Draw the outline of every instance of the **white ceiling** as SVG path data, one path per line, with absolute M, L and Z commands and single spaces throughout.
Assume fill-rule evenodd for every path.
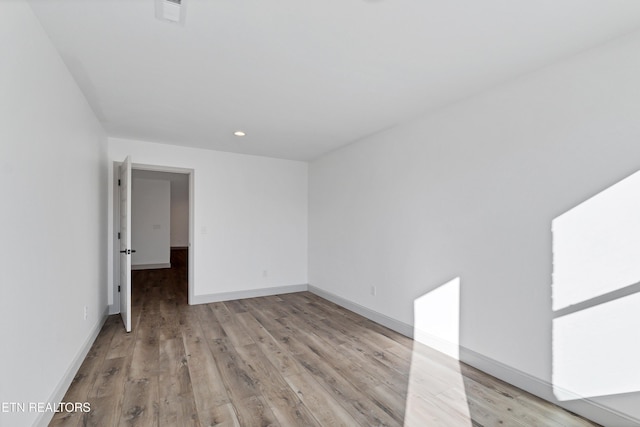
M 311 2 L 296 0 L 185 0 L 186 20 L 184 27 L 156 20 L 153 0 L 31 0 L 31 5 L 110 136 L 293 159 L 306 160 L 488 88 L 499 83 L 640 28 L 640 0 L 324 0 Z M 240 128 L 248 135 L 239 139 L 231 134 Z

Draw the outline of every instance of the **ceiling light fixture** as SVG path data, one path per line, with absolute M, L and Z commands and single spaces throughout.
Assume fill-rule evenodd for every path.
M 235 131 L 234 134 L 235 136 L 242 137 L 246 135 L 246 133 L 242 131 Z

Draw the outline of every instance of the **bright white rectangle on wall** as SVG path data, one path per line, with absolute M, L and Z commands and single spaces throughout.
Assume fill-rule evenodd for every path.
M 459 358 L 459 334 L 460 312 L 460 278 L 458 277 L 414 300 L 414 339 L 419 342 L 457 359 Z
M 552 224 L 553 238 L 553 307 L 554 311 L 591 299 L 636 283 L 640 281 L 640 173 L 635 173 L 553 220 Z
M 555 395 L 561 400 L 569 400 L 581 397 L 591 397 L 636 392 L 640 390 L 640 370 L 637 365 L 640 360 L 640 341 L 637 336 L 640 329 L 640 294 L 634 294 L 554 319 L 553 324 L 553 380 Z

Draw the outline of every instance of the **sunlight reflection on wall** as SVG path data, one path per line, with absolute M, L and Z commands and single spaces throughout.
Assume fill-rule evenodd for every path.
M 414 300 L 414 339 L 419 342 L 442 352 L 459 360 L 459 330 L 460 308 L 460 278 L 458 277 Z
M 555 395 L 561 400 L 600 396 L 640 391 L 640 370 L 637 365 L 640 358 L 640 342 L 637 338 L 640 330 L 640 294 L 636 285 L 640 280 L 640 173 L 636 173 L 560 216 L 552 221 L 553 241 L 553 382 Z

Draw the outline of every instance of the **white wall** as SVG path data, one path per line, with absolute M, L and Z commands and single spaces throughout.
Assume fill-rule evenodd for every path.
M 134 170 L 134 177 L 132 183 L 132 225 L 131 229 L 132 237 L 131 247 L 137 251 L 132 255 L 132 266 L 159 265 L 170 263 L 170 232 L 171 222 L 170 218 L 171 196 L 170 181 L 150 179 L 136 178 Z
M 198 303 L 207 300 L 212 296 L 227 292 L 248 291 L 307 283 L 307 164 L 303 162 L 276 159 L 113 138 L 109 138 L 109 156 L 112 161 L 122 161 L 126 155 L 131 155 L 134 164 L 193 169 L 195 209 L 193 213 L 194 240 L 191 249 L 194 259 L 194 294 Z
M 189 239 L 189 188 L 187 175 L 173 175 L 177 177 L 171 180 L 171 232 L 170 230 L 171 247 L 188 247 Z
M 371 137 L 315 160 L 310 166 L 309 284 L 407 324 L 414 324 L 413 301 L 454 279 L 460 278 L 459 345 L 550 384 L 552 380 L 552 220 L 640 169 L 640 33 L 635 34 L 523 77 L 419 119 Z M 593 398 L 597 402 L 640 419 L 640 393 Z M 574 402 L 562 403 L 591 416 L 591 408 Z M 377 296 L 371 296 L 371 286 L 377 286 Z M 540 393 L 552 398 L 551 391 L 544 390 Z M 531 382 L 519 385 L 535 388 Z
M 55 397 L 56 389 L 67 386 L 64 381 L 75 359 L 101 323 L 106 309 L 106 261 L 107 171 L 105 134 L 55 49 L 27 4 L 22 1 L 0 2 L 0 179 L 3 184 L 0 223 L 4 224 L 0 248 L 0 324 L 2 341 L 0 353 L 0 402 L 48 402 Z M 36 412 L 0 413 L 0 426 L 31 426 L 40 414 Z M 84 306 L 88 308 L 88 319 L 84 320 Z

